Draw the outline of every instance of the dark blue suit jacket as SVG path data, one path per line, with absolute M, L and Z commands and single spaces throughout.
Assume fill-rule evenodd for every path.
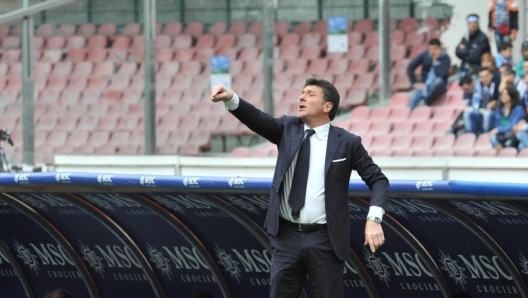
M 337 256 L 341 259 L 348 258 L 350 243 L 350 228 L 348 191 L 350 178 L 352 170 L 356 170 L 372 191 L 371 205 L 387 209 L 388 194 L 390 186 L 388 180 L 368 154 L 361 143 L 361 138 L 340 128 L 330 126 L 328 138 L 326 156 L 320 158 L 325 158 L 325 197 L 326 217 L 329 235 L 332 246 Z M 267 232 L 271 235 L 276 235 L 278 231 L 280 208 L 280 189 L 284 176 L 301 144 L 304 136 L 304 124 L 299 117 L 285 116 L 276 118 L 255 108 L 244 100 L 240 99 L 239 107 L 231 112 L 237 118 L 255 132 L 278 146 L 278 156 L 270 196 L 270 202 L 265 225 Z

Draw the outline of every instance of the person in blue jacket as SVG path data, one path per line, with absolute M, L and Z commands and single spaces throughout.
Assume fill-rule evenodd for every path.
M 490 131 L 490 139 L 494 148 L 499 151 L 505 147 L 516 147 L 518 142 L 518 141 L 513 130 L 514 125 L 521 121 L 526 115 L 524 107 L 521 103 L 519 94 L 514 86 L 509 86 L 501 92 L 500 104 L 494 115 L 495 128 Z
M 412 111 L 420 102 L 422 100 L 428 105 L 435 99 L 446 92 L 447 80 L 451 63 L 451 59 L 443 49 L 442 49 L 440 40 L 435 38 L 430 40 L 428 44 L 428 49 L 422 52 L 410 62 L 407 68 L 407 73 L 415 91 L 408 105 Z M 422 67 L 421 82 L 418 81 L 414 73 L 416 68 L 421 65 Z

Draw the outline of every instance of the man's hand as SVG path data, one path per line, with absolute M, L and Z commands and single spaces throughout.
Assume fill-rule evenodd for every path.
M 514 125 L 512 129 L 514 133 L 519 133 L 517 132 L 523 131 L 523 125 L 527 122 L 524 119 L 518 122 L 518 123 Z
M 423 90 L 425 85 L 424 83 L 416 83 L 414 86 L 415 89 L 418 90 Z
M 511 32 L 510 34 L 510 38 L 512 42 L 515 41 L 517 33 L 516 35 L 516 32 Z
M 488 38 L 490 41 L 493 40 L 494 34 L 494 30 L 493 28 L 489 28 L 488 31 Z
M 489 133 L 490 136 L 496 135 L 498 132 L 498 128 L 493 128 L 495 129 L 492 129 Z
M 490 101 L 487 105 L 487 109 L 491 110 L 495 108 L 497 103 L 497 101 L 495 100 Z
M 465 49 L 465 45 L 464 44 L 460 44 L 459 47 L 461 50 Z
M 225 89 L 222 85 L 217 85 L 212 89 L 211 94 L 211 100 L 214 102 L 224 101 L 222 102 L 228 101 L 232 99 L 234 95 L 234 92 L 230 90 Z
M 373 221 L 367 220 L 365 230 L 365 241 L 364 245 L 369 245 L 372 252 L 375 252 L 375 250 L 384 244 L 385 240 L 383 231 L 380 223 L 377 223 Z

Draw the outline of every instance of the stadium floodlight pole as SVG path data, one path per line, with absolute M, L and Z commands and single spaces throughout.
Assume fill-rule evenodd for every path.
M 155 155 L 156 151 L 156 97 L 155 73 L 156 59 L 156 0 L 144 0 L 144 28 L 143 32 L 144 40 L 144 83 L 145 87 L 144 94 L 145 141 L 145 155 Z
M 22 22 L 22 103 L 23 107 L 22 112 L 23 146 L 23 153 L 22 160 L 23 164 L 34 165 L 34 155 L 35 151 L 34 142 L 34 77 L 34 66 L 33 25 L 33 18 L 29 16 L 24 16 Z M 23 0 L 23 5 L 26 9 L 29 5 L 29 0 Z
M 263 89 L 264 93 L 264 111 L 274 116 L 273 86 L 274 72 L 273 73 L 274 62 L 274 58 L 273 54 L 274 50 L 274 43 L 273 43 L 275 31 L 275 20 L 277 4 L 277 0 L 264 0 L 263 29 L 263 67 L 264 75 L 263 79 L 264 87 Z
M 391 49 L 390 38 L 390 0 L 379 0 L 379 48 L 379 73 L 380 77 L 379 82 L 379 97 L 381 103 L 387 102 L 391 95 L 390 76 L 391 68 L 390 47 Z

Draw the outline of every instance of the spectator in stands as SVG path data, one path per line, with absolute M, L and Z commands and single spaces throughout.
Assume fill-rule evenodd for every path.
M 428 45 L 428 49 L 422 52 L 410 62 L 407 68 L 407 73 L 415 91 L 408 105 L 412 111 L 422 99 L 428 106 L 435 99 L 446 92 L 447 79 L 451 63 L 451 59 L 441 47 L 440 39 L 431 39 Z M 414 73 L 416 69 L 420 64 L 422 67 L 421 82 L 418 82 Z
M 488 28 L 490 41 L 494 36 L 497 47 L 498 48 L 501 43 L 510 43 L 515 41 L 518 28 L 518 4 L 517 0 L 490 0 L 489 13 L 489 19 Z
M 506 64 L 511 66 L 515 65 L 514 64 L 512 56 L 512 44 L 510 43 L 501 43 L 498 48 L 498 52 L 495 57 L 496 59 L 496 67 L 499 68 Z
M 496 66 L 496 62 L 494 57 L 490 53 L 486 53 L 482 55 L 481 60 L 481 68 L 486 68 L 490 69 L 493 73 L 493 82 L 498 86 L 500 83 L 501 74 L 499 70 Z M 478 78 L 478 71 L 477 73 L 476 72 Z
M 463 101 L 466 106 L 463 113 L 463 118 L 466 132 L 470 132 L 477 135 L 482 131 L 486 132 L 490 130 L 490 122 L 493 111 L 488 109 L 487 106 L 490 100 L 490 94 L 484 90 L 479 82 L 474 82 L 471 76 L 467 75 L 460 79 L 459 86 L 464 90 Z M 486 120 L 484 124 L 484 119 Z
M 210 98 L 214 102 L 223 101 L 230 112 L 249 128 L 278 146 L 279 151 L 272 184 L 268 211 L 265 224 L 273 249 L 270 274 L 271 282 L 270 297 L 299 297 L 308 274 L 313 291 L 319 297 L 344 298 L 343 267 L 349 254 L 350 222 L 348 214 L 348 189 L 351 171 L 356 170 L 371 190 L 370 208 L 365 227 L 365 243 L 373 252 L 384 243 L 381 219 L 388 200 L 389 182 L 361 144 L 361 138 L 330 124 L 336 115 L 340 98 L 336 89 L 329 81 L 309 78 L 297 100 L 299 115 L 274 118 L 241 99 L 232 91 L 220 86 L 213 87 Z
M 523 69 L 523 65 L 524 61 L 528 61 L 528 41 L 524 41 L 521 47 L 521 56 L 520 61 L 516 64 L 516 68 L 515 69 L 516 73 L 519 77 L 524 78 L 526 72 Z
M 519 142 L 518 148 L 519 152 L 528 147 L 528 91 L 527 89 L 523 94 L 520 94 L 521 100 L 522 105 L 524 106 L 527 117 L 516 124 L 513 129 Z M 524 72 L 528 74 L 528 60 L 523 63 Z M 525 86 L 528 85 L 528 75 L 525 75 L 523 79 Z
M 456 49 L 456 56 L 462 60 L 460 78 L 468 74 L 476 74 L 481 67 L 481 58 L 483 54 L 490 53 L 490 47 L 488 39 L 485 33 L 482 32 L 479 27 L 479 16 L 476 14 L 471 14 L 467 16 L 468 31 L 459 44 Z
M 513 69 L 510 65 L 505 65 L 501 74 L 501 83 L 500 83 L 498 92 L 501 94 L 504 89 L 509 86 L 514 86 L 520 94 L 524 94 L 525 90 L 526 90 L 526 86 L 521 78 L 517 76 L 516 75 Z
M 494 113 L 493 120 L 495 123 L 495 128 L 490 131 L 490 139 L 493 147 L 498 151 L 505 147 L 517 147 L 518 140 L 513 130 L 514 126 L 526 117 L 525 109 L 522 105 L 520 99 L 519 94 L 514 86 L 510 86 L 501 92 L 500 104 L 498 108 Z
M 73 296 L 68 291 L 61 289 L 57 289 L 50 292 L 43 298 L 73 298 Z
M 494 81 L 493 71 L 487 68 L 482 68 L 478 74 L 479 78 L 479 82 L 483 90 L 489 93 L 490 99 L 488 104 L 487 109 L 495 109 L 499 95 L 499 89 L 500 83 L 497 85 Z

